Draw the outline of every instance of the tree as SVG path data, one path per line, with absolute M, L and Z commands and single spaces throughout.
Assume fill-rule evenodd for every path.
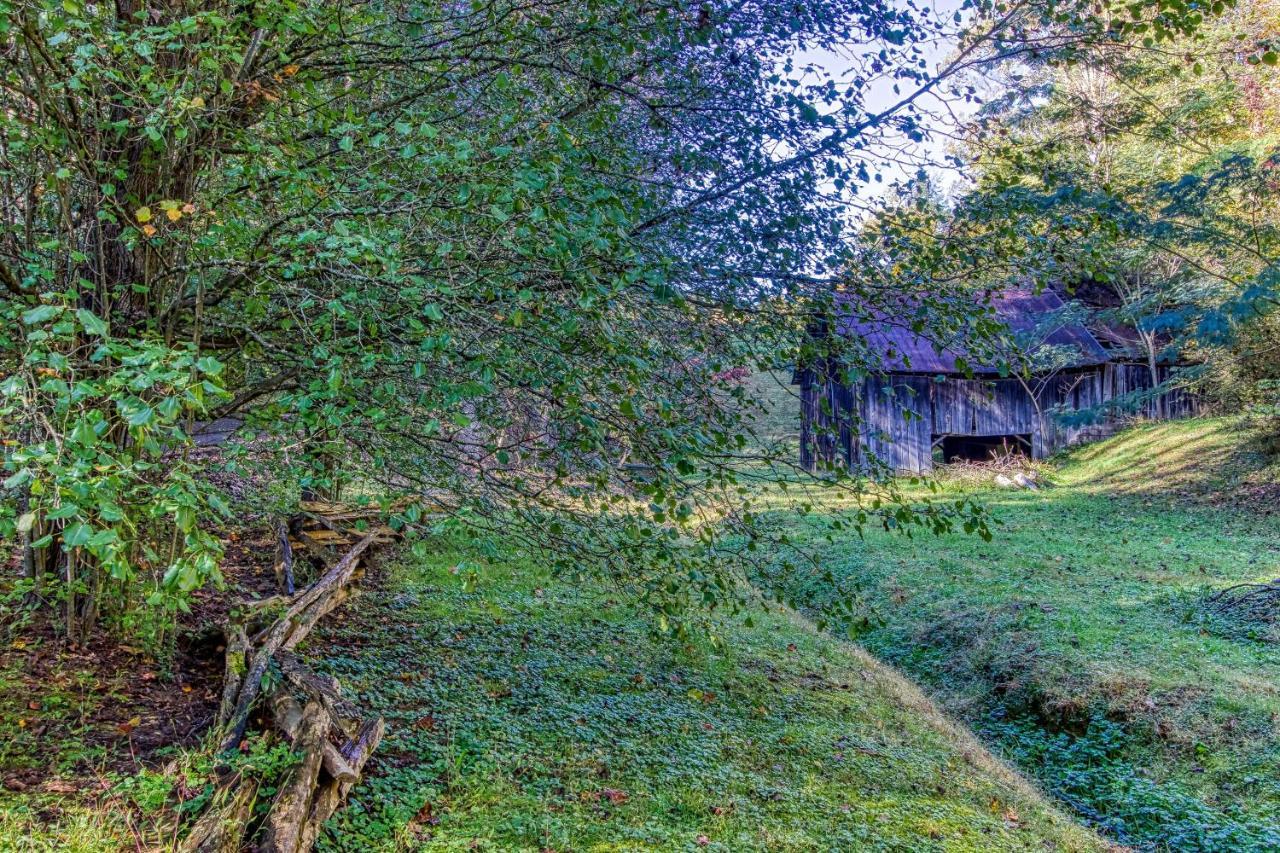
M 725 371 L 806 356 L 806 323 L 828 298 L 832 271 L 845 267 L 844 202 L 883 159 L 923 142 L 925 105 L 974 96 L 960 76 L 987 63 L 1113 36 L 1113 24 L 1071 4 L 979 5 L 954 20 L 888 3 L 622 2 L 618 0 L 377 4 L 186 2 L 109 4 L 15 0 L 1 4 L 0 274 L 6 487 L 21 506 L 9 523 L 24 537 L 33 593 L 60 599 L 68 636 L 82 639 L 102 612 L 123 630 L 158 612 L 160 626 L 195 587 L 218 578 L 219 545 L 208 523 L 228 509 L 202 481 L 187 438 L 195 419 L 241 417 L 271 472 L 311 490 L 337 495 L 353 475 L 375 483 L 381 499 L 412 498 L 391 520 L 412 534 L 442 523 L 473 535 L 494 534 L 545 552 L 566 570 L 606 570 L 670 617 L 685 603 L 734 600 L 733 567 L 762 536 L 740 478 L 785 466 L 780 458 L 761 459 L 750 441 L 750 404 Z M 974 506 L 884 509 L 885 522 L 976 523 Z M 853 67 L 842 81 L 795 63 L 803 47 L 846 52 Z M 954 56 L 931 71 L 924 48 L 961 30 Z M 1175 9 L 1153 15 L 1161 28 L 1179 25 Z
M 999 238 L 1003 258 L 1020 258 L 1023 272 L 1041 285 L 1073 290 L 1093 300 L 1104 323 L 1119 322 L 1131 330 L 1125 337 L 1149 367 L 1156 388 L 1160 360 L 1189 352 L 1228 362 L 1242 334 L 1277 307 L 1277 236 L 1275 170 L 1280 142 L 1266 120 L 1278 107 L 1272 80 L 1278 17 L 1273 2 L 1246 5 L 1162 45 L 1148 43 L 1139 31 L 1127 45 L 1095 45 L 1072 54 L 1071 61 L 1025 63 L 1008 68 L 1004 92 L 976 122 L 967 144 L 977 175 L 975 187 L 956 207 L 957 232 Z

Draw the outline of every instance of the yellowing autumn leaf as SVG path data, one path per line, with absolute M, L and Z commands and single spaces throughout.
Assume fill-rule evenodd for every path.
M 145 223 L 151 219 L 152 215 L 150 208 L 145 206 L 135 210 L 135 217 L 138 222 Z
M 177 208 L 170 208 L 166 210 L 166 217 L 172 222 L 176 222 L 181 219 L 183 213 Z
M 144 234 L 149 237 L 153 236 L 157 233 L 157 229 L 153 226 L 147 223 L 142 229 Z

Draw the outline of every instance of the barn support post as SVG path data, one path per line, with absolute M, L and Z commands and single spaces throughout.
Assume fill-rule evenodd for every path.
M 800 467 L 806 471 L 813 472 L 816 468 L 816 445 L 814 432 L 817 418 L 817 392 L 811 369 L 802 373 L 801 382 Z

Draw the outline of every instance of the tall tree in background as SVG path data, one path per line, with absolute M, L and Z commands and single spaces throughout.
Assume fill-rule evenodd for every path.
M 1280 7 L 1269 0 L 1232 8 L 1196 31 L 1159 44 L 1148 41 L 1149 31 L 1135 29 L 1127 43 L 1091 45 L 1049 62 L 1020 62 L 1006 67 L 1003 94 L 980 115 L 966 144 L 978 176 L 976 188 L 956 205 L 956 230 L 973 238 L 1000 237 L 999 256 L 1023 259 L 1020 272 L 1045 286 L 1067 287 L 1101 307 L 1100 322 L 1130 329 L 1121 335 L 1157 376 L 1156 362 L 1194 352 L 1210 357 L 1216 381 L 1204 389 L 1213 394 L 1224 383 L 1220 367 L 1238 359 L 1240 343 L 1256 335 L 1280 302 L 1280 206 L 1280 136 L 1275 131 L 1280 99 L 1275 70 L 1280 29 Z

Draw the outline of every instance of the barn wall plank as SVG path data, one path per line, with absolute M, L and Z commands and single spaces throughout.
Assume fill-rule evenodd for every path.
M 967 404 L 964 382 L 953 378 L 948 378 L 942 382 L 930 382 L 930 394 L 933 425 L 932 429 L 935 434 L 964 434 L 973 429 L 971 411 Z
M 801 464 L 811 469 L 817 460 L 839 461 L 852 466 L 866 465 L 872 455 L 899 472 L 923 472 L 931 469 L 933 435 L 1032 435 L 1032 456 L 1042 458 L 1075 443 L 1108 435 L 1130 418 L 1128 414 L 1104 415 L 1098 423 L 1062 423 L 1053 412 L 1095 409 L 1117 397 L 1152 387 L 1150 373 L 1144 364 L 1113 362 L 1087 370 L 1066 373 L 1035 382 L 1038 391 L 1034 401 L 1022 383 L 1016 379 L 979 380 L 948 377 L 943 381 L 924 375 L 894 374 L 868 377 L 850 388 L 826 376 L 801 387 Z M 1151 400 L 1136 414 L 1154 417 L 1162 408 L 1164 418 L 1192 416 L 1203 410 L 1197 399 L 1180 388 L 1164 394 L 1159 405 Z M 1167 380 L 1172 368 L 1161 366 L 1159 380 Z

